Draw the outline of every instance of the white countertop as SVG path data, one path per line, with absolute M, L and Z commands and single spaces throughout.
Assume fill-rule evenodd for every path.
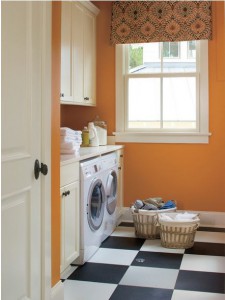
M 124 148 L 124 146 L 122 145 L 105 145 L 107 146 L 91 147 L 81 147 L 79 151 L 79 154 L 73 155 L 61 155 L 60 158 L 60 162 L 61 166 L 64 165 L 74 162 L 76 162 L 91 158 L 92 157 L 100 156 L 100 155 L 118 150 Z

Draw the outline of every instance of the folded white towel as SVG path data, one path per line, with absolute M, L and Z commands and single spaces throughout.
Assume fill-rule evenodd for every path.
M 76 142 L 68 142 L 66 143 L 61 143 L 60 148 L 63 149 L 71 149 L 69 150 L 73 149 L 77 149 L 78 148 L 79 150 L 80 146 L 80 143 Z
M 75 154 L 73 155 L 78 154 L 79 154 L 79 149 L 77 150 L 68 150 L 64 149 L 60 151 L 60 153 L 61 155 L 66 154 L 73 154 L 71 155 Z
M 60 133 L 64 135 L 67 134 L 74 134 L 74 130 L 70 128 L 66 127 L 61 127 L 60 129 Z
M 67 135 L 70 136 L 78 135 L 78 136 L 80 135 L 81 137 L 82 131 L 76 130 L 71 129 L 67 127 L 61 127 L 60 130 L 60 135 L 63 136 Z
M 61 136 L 60 139 L 61 144 L 64 143 L 68 143 L 73 142 L 78 143 L 82 143 L 82 138 L 80 137 L 75 137 Z

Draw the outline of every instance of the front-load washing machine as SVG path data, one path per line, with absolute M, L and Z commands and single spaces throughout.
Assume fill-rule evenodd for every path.
M 105 210 L 105 194 L 102 179 L 100 175 L 102 171 L 100 158 L 95 158 L 93 159 L 87 160 L 80 163 L 80 205 L 81 209 L 80 222 L 80 256 L 72 263 L 79 265 L 84 263 L 98 250 L 100 245 L 102 241 L 103 231 L 103 221 Z
M 118 177 L 118 167 L 117 156 L 115 152 L 112 152 L 112 153 L 101 156 L 102 166 L 102 181 L 104 186 L 105 194 L 105 214 L 103 222 L 103 237 L 102 241 L 106 239 L 114 230 L 117 224 L 117 199 Z

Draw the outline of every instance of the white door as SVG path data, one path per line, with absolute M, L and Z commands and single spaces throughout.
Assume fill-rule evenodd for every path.
M 36 2 L 30 1 L 2 2 L 2 93 L 1 97 L 2 101 L 2 210 L 2 299 L 12 300 L 23 299 L 44 300 L 42 288 L 45 283 L 41 282 L 46 272 L 45 260 L 42 255 L 45 251 L 43 251 L 44 234 L 43 213 L 45 209 L 41 198 L 45 196 L 46 184 L 49 180 L 49 173 L 45 178 L 41 173 L 38 181 L 34 177 L 34 165 L 35 159 L 42 161 L 43 155 L 43 112 L 46 107 L 42 106 L 45 100 L 47 106 L 50 101 L 46 96 L 49 88 L 43 78 L 46 54 L 46 33 L 50 31 L 48 26 L 44 29 L 46 15 L 45 6 L 41 1 Z M 48 126 L 46 130 L 47 135 L 44 139 L 50 139 Z M 50 153 L 50 146 L 48 151 L 44 153 Z

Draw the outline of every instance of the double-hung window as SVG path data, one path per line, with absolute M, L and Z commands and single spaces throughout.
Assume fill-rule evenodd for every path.
M 183 42 L 166 42 L 116 45 L 116 142 L 123 142 L 193 143 L 208 143 L 209 132 L 208 127 L 208 41 L 185 41 Z

